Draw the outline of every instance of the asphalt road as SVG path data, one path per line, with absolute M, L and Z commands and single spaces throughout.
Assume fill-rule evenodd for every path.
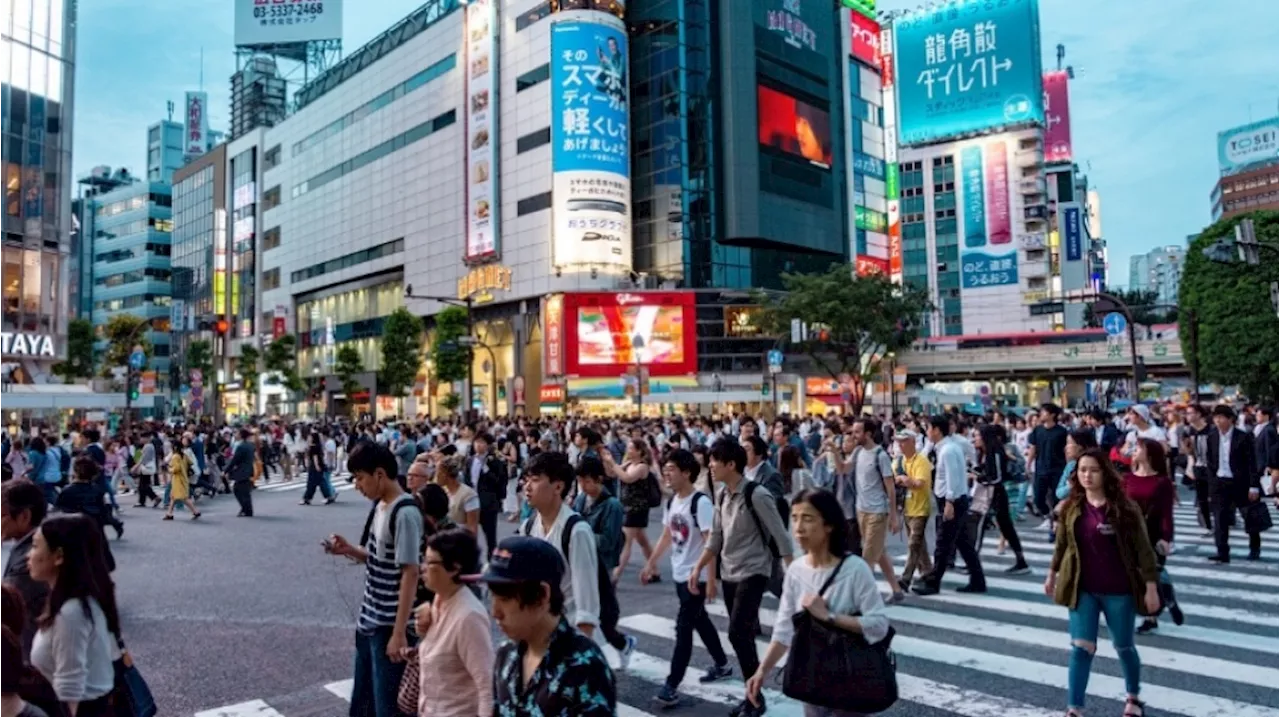
M 362 568 L 324 554 L 318 542 L 330 532 L 358 536 L 369 505 L 352 490 L 342 490 L 335 505 L 298 506 L 299 489 L 272 484 L 255 492 L 255 518 L 236 518 L 237 506 L 230 495 L 202 501 L 203 519 L 161 522 L 161 510 L 126 508 L 126 538 L 112 543 L 119 566 L 115 575 L 127 643 L 156 696 L 163 715 L 214 717 L 335 717 L 346 714 L 355 618 L 363 577 Z M 891 607 L 902 699 L 885 715 L 912 716 L 1025 717 L 1062 714 L 1069 648 L 1065 610 L 1050 603 L 1039 590 L 1050 551 L 1044 532 L 1020 523 L 1033 575 L 1014 577 L 998 575 L 1012 560 L 997 555 L 991 538 L 982 554 L 991 592 L 981 596 L 963 596 L 951 590 L 966 578 L 950 574 L 942 595 Z M 1158 634 L 1138 638 L 1148 716 L 1247 717 L 1274 716 L 1280 703 L 1277 687 L 1278 620 L 1277 538 L 1274 531 L 1264 536 L 1264 562 L 1215 567 L 1201 557 L 1206 542 L 1188 509 L 1178 509 L 1179 550 L 1169 563 L 1189 620 L 1181 629 L 1164 621 Z M 619 714 L 630 717 L 663 712 L 651 699 L 668 672 L 677 602 L 668 572 L 660 584 L 640 587 L 636 575 L 642 557 L 634 550 L 633 567 L 619 588 L 624 628 L 639 639 L 639 649 L 628 673 L 618 676 Z M 709 661 L 699 642 L 683 691 L 690 698 L 668 714 L 723 714 L 742 695 L 740 678 L 707 687 L 695 680 Z M 1123 689 L 1116 655 L 1103 638 L 1088 691 L 1092 714 L 1120 714 Z M 770 715 L 801 715 L 801 706 L 782 697 L 771 703 Z M 722 634 L 728 627 L 722 603 L 710 607 Z M 761 620 L 769 632 L 776 602 L 767 598 Z M 900 557 L 904 546 L 894 540 L 890 550 Z M 1243 535 L 1236 534 L 1235 549 L 1243 551 Z M 649 534 L 658 536 L 656 510 Z

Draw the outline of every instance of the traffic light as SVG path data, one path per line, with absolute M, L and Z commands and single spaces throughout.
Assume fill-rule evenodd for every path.
M 218 317 L 214 323 L 214 330 L 216 334 L 225 336 L 228 332 L 229 328 L 229 322 L 223 317 Z
M 131 373 L 128 385 L 128 393 L 130 401 L 138 401 L 140 397 L 140 376 L 136 373 Z

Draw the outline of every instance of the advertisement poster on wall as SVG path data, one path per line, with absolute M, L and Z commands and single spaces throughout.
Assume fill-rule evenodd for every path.
M 208 138 L 207 93 L 203 92 L 187 92 L 185 96 L 184 129 L 184 138 L 183 151 L 185 157 L 190 158 L 203 154 L 206 150 Z
M 629 119 L 627 39 L 623 22 L 608 13 L 586 11 L 567 13 L 551 27 L 553 213 L 554 217 L 553 266 L 609 266 L 630 268 L 632 248 L 630 208 Z
M 695 301 L 692 292 L 648 292 L 596 293 L 565 293 L 563 311 L 566 347 L 565 370 L 567 375 L 586 377 L 616 377 L 639 364 L 646 367 L 650 376 L 670 376 L 691 374 L 697 371 L 696 352 Z
M 565 374 L 564 349 L 564 296 L 558 294 L 545 298 L 543 306 L 543 372 L 545 376 L 560 376 Z
M 234 41 L 237 47 L 295 43 L 342 38 L 342 0 L 315 0 L 307 2 L 289 2 L 257 0 L 234 0 Z
M 851 55 L 856 59 L 872 67 L 881 68 L 880 36 L 882 31 L 878 22 L 857 12 L 851 12 Z
M 466 98 L 466 197 L 467 217 L 466 260 L 470 262 L 495 257 L 500 250 L 498 235 L 499 231 L 498 164 L 499 160 L 497 131 L 498 69 L 496 0 L 474 0 L 466 7 Z
M 1044 73 L 1043 84 L 1045 125 L 1044 140 L 1046 162 L 1063 162 L 1070 161 L 1072 157 L 1072 148 L 1069 105 L 1068 74 L 1065 70 Z
M 812 164 L 825 169 L 832 166 L 832 148 L 829 113 L 825 111 L 782 92 L 759 84 L 758 89 L 758 141 L 764 147 L 807 160 Z
M 1009 177 L 1011 153 L 1008 145 L 1012 140 L 1006 136 L 999 137 L 958 143 L 956 147 L 960 162 L 961 217 L 962 223 L 956 228 L 962 237 L 965 250 L 961 255 L 961 285 L 965 290 L 1018 284 L 1017 251 L 1012 241 L 1012 224 Z
M 1224 174 L 1236 172 L 1256 163 L 1275 160 L 1280 154 L 1280 143 L 1277 138 L 1280 134 L 1280 119 L 1274 117 L 1224 131 L 1218 134 L 1218 153 L 1220 170 Z
M 999 4 L 982 0 L 958 0 L 905 13 L 894 21 L 897 100 L 902 115 L 898 119 L 900 143 L 907 146 L 934 142 L 988 129 L 1044 120 L 1038 4 L 1037 0 L 1007 0 Z
M 1066 261 L 1079 261 L 1082 257 L 1082 232 L 1080 212 L 1079 206 L 1064 206 L 1061 213 L 1062 221 L 1062 229 L 1065 245 Z

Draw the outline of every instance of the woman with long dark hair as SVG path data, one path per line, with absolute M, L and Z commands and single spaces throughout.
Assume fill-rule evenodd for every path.
M 976 468 L 979 483 L 987 486 L 992 492 L 990 507 L 1002 538 L 1014 552 L 1016 561 L 1004 572 L 1015 575 L 1030 573 L 1023 552 L 1022 545 L 1013 523 L 1005 482 L 1009 477 L 1007 468 L 1013 459 L 1008 453 L 1005 446 L 1003 428 L 993 424 L 985 424 L 978 432 L 975 447 L 978 453 Z M 979 537 L 979 547 L 982 541 L 980 530 Z
M 787 570 L 769 646 L 756 672 L 747 679 L 747 697 L 754 706 L 763 707 L 761 692 L 765 680 L 789 650 L 794 633 L 793 616 L 805 609 L 815 618 L 850 632 L 862 634 L 869 643 L 878 643 L 888 634 L 890 623 L 872 571 L 865 561 L 849 552 L 848 537 L 843 510 L 835 495 L 826 489 L 812 488 L 801 491 L 792 501 L 790 525 L 793 538 L 804 552 L 803 557 L 793 560 Z M 805 705 L 805 717 L 854 717 L 856 713 Z M 825 592 L 819 593 L 834 571 L 836 576 Z
M 31 577 L 51 586 L 47 604 L 37 621 L 38 629 L 31 650 L 31 663 L 53 686 L 58 697 L 76 717 L 98 717 L 112 714 L 111 693 L 114 686 L 114 661 L 117 657 L 121 631 L 113 583 L 108 572 L 101 529 L 93 519 L 79 514 L 56 516 L 46 519 L 34 535 L 28 565 Z
M 304 460 L 307 478 L 306 486 L 299 505 L 310 505 L 317 489 L 321 492 L 326 504 L 334 503 L 336 496 L 325 479 L 326 464 L 324 447 L 319 432 L 313 431 L 309 438 Z
M 656 475 L 650 437 L 629 440 L 623 463 L 620 467 L 609 456 L 601 455 L 607 476 L 619 480 L 620 499 L 625 511 L 623 524 L 624 544 L 617 567 L 612 574 L 615 585 L 629 562 L 633 544 L 638 544 L 647 563 L 654 550 L 645 532 L 649 521 L 650 509 L 647 483 L 651 475 Z M 652 582 L 658 582 L 656 574 Z
M 1173 595 L 1173 586 L 1163 569 L 1174 537 L 1174 497 L 1176 493 L 1172 479 L 1164 470 L 1172 464 L 1167 457 L 1163 443 L 1149 438 L 1138 438 L 1131 469 L 1124 477 L 1123 484 L 1125 495 L 1136 503 L 1144 517 L 1148 538 L 1154 547 L 1158 564 L 1162 571 L 1160 585 L 1162 600 L 1169 609 L 1175 624 L 1182 625 L 1183 615 Z M 1146 617 L 1137 630 L 1137 634 L 1145 634 L 1158 628 L 1157 615 Z
M 1126 691 L 1125 717 L 1142 717 L 1145 705 L 1139 698 L 1141 665 L 1134 641 L 1134 622 L 1136 614 L 1153 615 L 1159 610 L 1158 569 L 1141 510 L 1124 493 L 1120 478 L 1108 457 L 1095 447 L 1080 454 L 1070 495 L 1064 505 L 1049 573 L 1044 584 L 1044 592 L 1069 610 L 1069 631 L 1072 647 L 1068 668 L 1067 717 L 1081 717 L 1098 634 L 1100 616 L 1105 614 L 1110 638 L 1120 663 Z

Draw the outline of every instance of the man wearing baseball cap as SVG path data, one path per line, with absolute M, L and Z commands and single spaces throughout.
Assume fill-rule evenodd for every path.
M 483 574 L 473 579 L 487 584 L 492 595 L 492 615 L 510 641 L 498 650 L 495 662 L 495 714 L 525 714 L 602 716 L 615 714 L 616 690 L 613 674 L 597 643 L 574 628 L 564 616 L 564 595 L 561 585 L 566 564 L 555 546 L 543 539 L 515 535 L 500 542 Z
M 899 586 L 902 591 L 908 590 L 917 569 L 920 575 L 927 575 L 932 572 L 932 562 L 929 557 L 926 535 L 931 509 L 933 466 L 927 457 L 917 449 L 918 435 L 912 431 L 903 429 L 896 432 L 894 437 L 901 451 L 901 455 L 894 464 L 894 478 L 896 485 L 907 488 L 907 495 L 904 507 L 904 520 L 908 534 L 908 555 L 903 573 L 899 580 Z

